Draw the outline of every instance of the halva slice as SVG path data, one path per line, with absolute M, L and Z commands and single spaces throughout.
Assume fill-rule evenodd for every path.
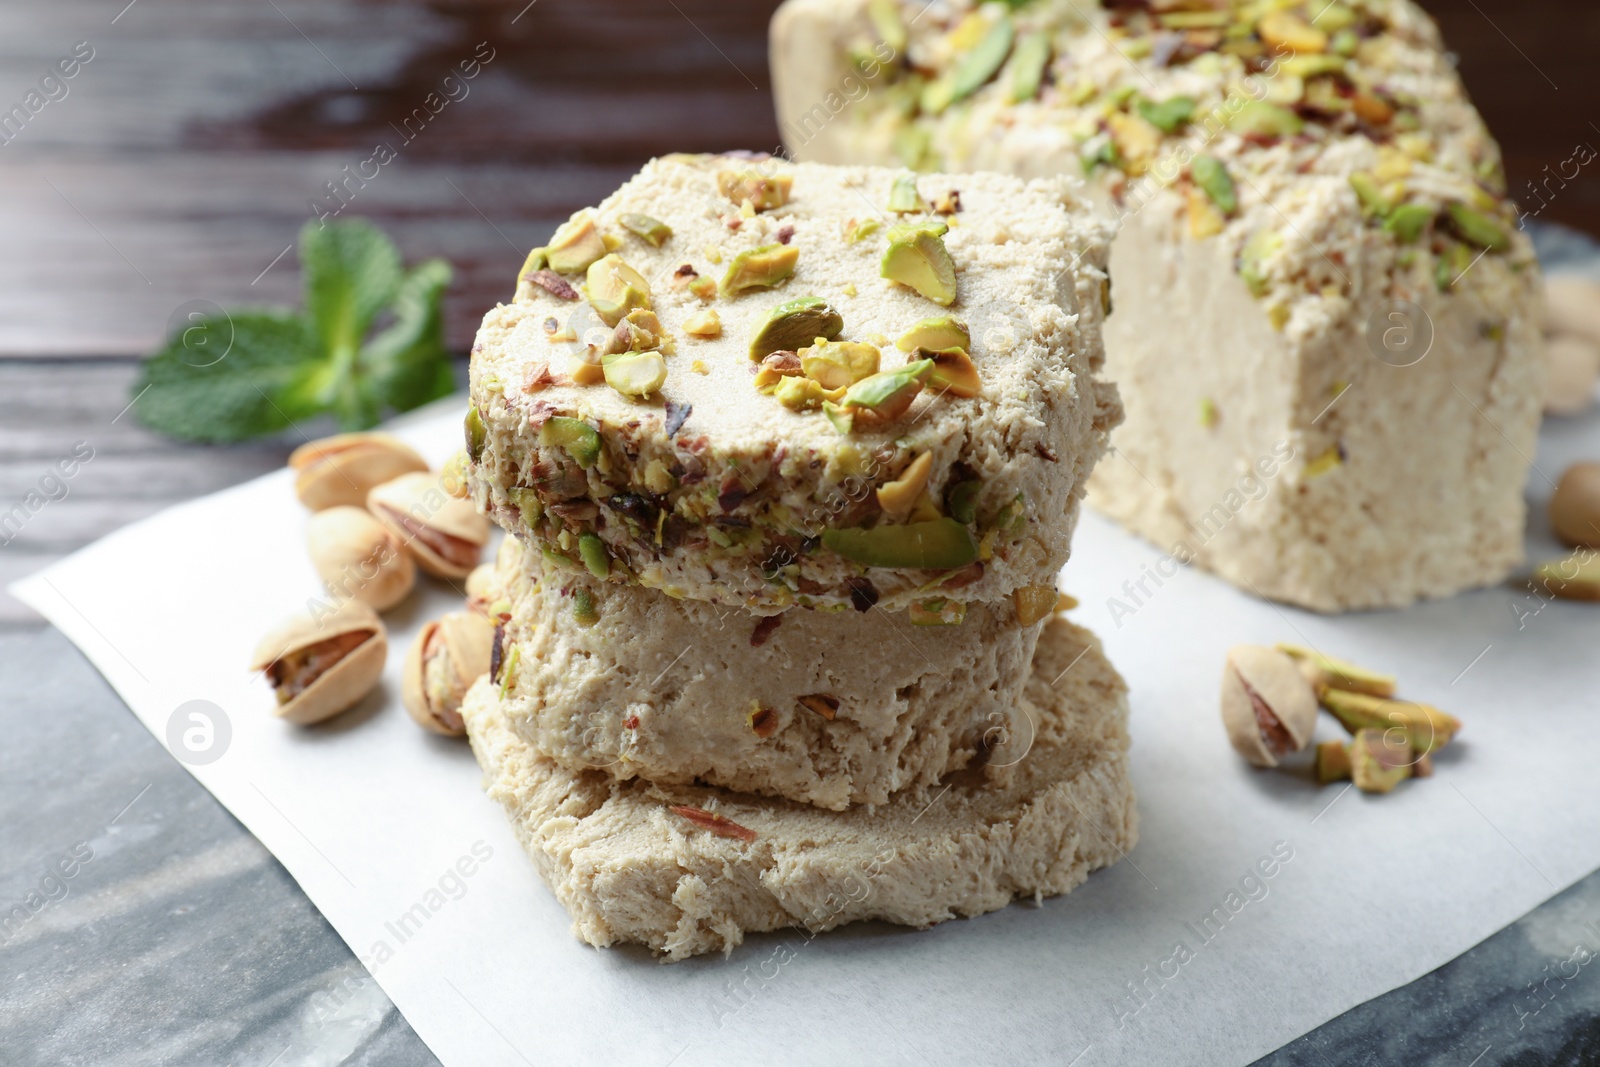
M 674 599 L 638 586 L 600 582 L 582 568 L 553 566 L 508 537 L 495 578 L 501 586 L 497 610 L 510 615 L 502 630 L 500 684 L 503 711 L 515 732 L 538 751 L 569 768 L 664 783 L 704 783 L 837 809 L 857 804 L 882 804 L 900 790 L 932 784 L 951 771 L 979 764 L 992 779 L 1011 773 L 998 741 L 1028 731 L 1017 706 L 1040 633 L 1039 614 L 1023 622 L 1010 598 L 993 604 L 938 601 L 927 612 L 792 609 L 765 617 L 710 602 Z
M 960 205 L 896 202 L 898 172 L 864 167 L 837 168 L 736 155 L 657 159 L 595 209 L 580 212 L 525 263 L 513 301 L 488 313 L 473 349 L 467 437 L 471 491 L 479 507 L 518 538 L 577 566 L 597 564 L 610 580 L 769 614 L 793 606 L 904 609 L 931 598 L 989 602 L 1050 580 L 1065 560 L 1085 481 L 1121 412 L 1114 388 L 1098 376 L 1107 225 L 1086 210 L 1072 181 L 963 177 Z
M 1183 562 L 1194 561 L 1252 592 L 1327 611 L 1396 605 L 1499 581 L 1520 562 L 1525 514 L 1522 494 L 1539 417 L 1542 370 L 1538 267 L 1505 186 L 1499 150 L 1468 98 L 1431 19 L 1407 0 L 1300 0 L 1166 4 L 1040 0 L 1019 4 L 893 0 L 788 0 L 772 23 L 772 59 L 781 129 L 798 158 L 841 164 L 897 164 L 911 171 L 1087 175 L 1089 195 L 1119 218 L 1104 346 L 1128 413 L 1093 481 L 1090 501 Z M 924 172 L 912 177 L 921 201 L 965 204 L 971 178 Z
M 1037 727 L 1027 746 L 1018 738 L 1016 773 L 1002 786 L 969 771 L 903 792 L 885 805 L 836 811 L 704 786 L 619 781 L 599 771 L 575 772 L 542 756 L 517 733 L 496 685 L 485 678 L 472 689 L 462 712 L 490 794 L 502 803 L 539 872 L 571 915 L 576 936 L 595 946 L 642 942 L 672 961 L 711 951 L 731 952 L 747 933 L 801 927 L 811 934 L 869 918 L 920 927 L 1002 908 L 1016 898 L 1064 894 L 1135 847 L 1137 818 L 1128 772 L 1126 688 L 1089 632 L 1057 619 L 1046 624 L 1023 702 Z

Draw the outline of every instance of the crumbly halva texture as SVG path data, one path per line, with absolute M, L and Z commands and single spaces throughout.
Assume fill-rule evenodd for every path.
M 469 441 L 471 493 L 480 508 L 516 536 L 572 563 L 599 562 L 607 579 L 770 614 L 794 605 L 902 608 L 933 597 L 993 602 L 1022 587 L 1048 583 L 1067 557 L 1079 499 L 1121 409 L 1114 387 L 1098 377 L 1107 223 L 1084 207 L 1074 182 L 973 175 L 960 178 L 959 204 L 917 201 L 909 210 L 889 210 L 898 175 L 890 170 L 794 165 L 760 156 L 659 158 L 594 210 L 580 213 L 525 268 L 513 301 L 488 313 L 474 347 Z M 928 325 L 948 317 L 955 332 Z
M 1042 626 L 1020 624 L 1011 601 L 968 605 L 959 625 L 915 625 L 908 612 L 794 609 L 766 617 L 703 601 L 675 600 L 653 590 L 599 582 L 575 568 L 549 569 L 537 553 L 507 538 L 497 569 L 497 611 L 509 617 L 502 629 L 501 705 L 512 729 L 536 750 L 566 767 L 661 783 L 703 783 L 836 809 L 885 802 L 902 789 L 932 785 L 949 772 L 977 764 L 997 784 L 1012 772 L 1007 739 L 1026 732 L 1018 703 Z
M 840 812 L 702 786 L 675 786 L 616 780 L 598 771 L 574 772 L 542 756 L 516 732 L 496 686 L 484 678 L 471 691 L 462 712 L 490 795 L 502 803 L 539 872 L 573 918 L 575 934 L 594 946 L 642 942 L 670 961 L 738 946 L 746 933 L 800 927 L 813 934 L 866 918 L 920 927 L 1000 909 L 1016 898 L 1063 894 L 1131 850 L 1137 838 L 1137 816 L 1128 773 L 1126 688 L 1089 632 L 1056 618 L 1045 625 L 1025 699 L 1037 732 L 1007 785 L 991 785 L 969 771 L 901 793 L 886 805 Z
M 1186 561 L 1192 560 L 1259 594 L 1327 611 L 1397 605 L 1498 581 L 1521 560 L 1525 481 L 1539 414 L 1542 372 L 1538 266 L 1505 190 L 1498 149 L 1464 91 L 1430 18 L 1406 0 L 1228 0 L 1202 5 L 1035 0 L 1013 5 L 877 0 L 788 0 L 773 23 L 773 67 L 784 134 L 800 158 L 839 163 L 902 163 L 913 168 L 1088 175 L 1090 193 L 1122 222 L 1110 259 L 1116 311 L 1104 325 L 1109 368 L 1128 412 L 1092 482 L 1090 502 Z M 829 92 L 866 83 L 853 105 Z

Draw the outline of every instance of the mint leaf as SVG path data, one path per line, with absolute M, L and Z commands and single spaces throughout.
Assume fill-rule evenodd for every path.
M 367 220 L 347 220 L 325 225 L 309 222 L 300 233 L 300 251 L 306 304 L 303 316 L 287 312 L 247 311 L 206 319 L 178 332 L 146 363 L 133 389 L 142 422 L 181 439 L 232 441 L 279 431 L 302 419 L 332 413 L 345 430 L 370 428 L 390 409 L 406 411 L 452 391 L 455 379 L 444 343 L 441 301 L 453 273 L 443 260 L 430 260 L 406 272 L 394 244 Z
M 299 238 L 306 319 L 333 360 L 352 359 L 378 313 L 392 301 L 402 278 L 399 251 L 383 233 L 366 220 L 354 219 L 326 225 L 313 221 L 303 227 Z
M 358 362 L 363 372 L 371 377 L 369 390 L 380 405 L 405 411 L 453 392 L 455 381 L 444 340 L 442 297 L 453 276 L 449 264 L 434 258 L 407 272 L 398 289 L 392 308 L 395 320 L 363 347 Z
M 143 364 L 134 388 L 136 414 L 142 423 L 169 436 L 204 442 L 232 442 L 284 429 L 297 420 L 315 414 L 318 406 L 306 395 L 306 377 L 320 352 L 300 316 L 274 311 L 244 311 L 207 319 L 175 334 L 166 346 Z

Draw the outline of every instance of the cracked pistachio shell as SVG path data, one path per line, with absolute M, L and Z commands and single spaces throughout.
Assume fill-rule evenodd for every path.
M 1224 672 L 1221 695 L 1222 716 L 1232 746 L 1253 765 L 1274 768 L 1285 755 L 1304 749 L 1314 732 L 1318 705 L 1314 690 L 1291 657 L 1277 649 L 1241 645 L 1229 650 Z
M 351 506 L 338 506 L 315 513 L 307 524 L 307 541 L 310 558 L 327 591 L 337 598 L 358 600 L 378 611 L 384 611 L 403 600 L 415 585 L 415 563 L 399 538 L 364 509 Z
M 428 466 L 421 456 L 397 438 L 381 433 L 346 433 L 310 442 L 292 452 L 287 465 L 296 472 L 296 492 L 303 504 L 315 511 L 342 505 L 362 506 L 371 488 L 406 473 L 426 471 Z
M 467 501 L 451 497 L 434 474 L 412 473 L 375 487 L 367 498 L 368 510 L 406 545 L 424 571 L 437 577 L 453 579 L 465 578 L 479 563 L 482 551 L 489 538 L 489 522 Z
M 348 599 L 328 608 L 302 610 L 279 624 L 259 642 L 250 663 L 251 671 L 264 671 L 278 698 L 277 716 L 301 725 L 319 723 L 353 706 L 378 684 L 387 655 L 387 633 L 375 610 L 358 601 Z
M 449 614 L 424 626 L 410 647 L 402 671 L 402 699 L 411 718 L 426 729 L 447 736 L 461 736 L 465 731 L 459 709 L 470 686 L 489 671 L 494 637 L 494 625 L 482 615 L 468 611 Z

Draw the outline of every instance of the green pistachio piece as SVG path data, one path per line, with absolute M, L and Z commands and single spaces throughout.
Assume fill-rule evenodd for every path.
M 1287 56 L 1279 61 L 1279 70 L 1281 74 L 1307 79 L 1323 75 L 1344 73 L 1346 65 L 1343 56 L 1314 53 Z
M 611 559 L 603 542 L 597 534 L 589 532 L 579 534 L 578 549 L 580 558 L 591 574 L 598 578 L 604 579 L 609 575 Z
M 981 480 L 969 479 L 955 483 L 947 490 L 945 500 L 946 509 L 950 517 L 964 524 L 970 524 L 976 520 L 977 503 L 981 489 Z
M 562 447 L 580 467 L 586 469 L 594 465 L 599 455 L 601 443 L 599 435 L 595 429 L 579 419 L 562 416 L 551 416 L 540 428 L 539 443 L 545 447 Z
M 824 417 L 828 419 L 835 431 L 841 434 L 849 434 L 853 428 L 853 414 L 831 401 L 825 401 L 822 406 Z
M 1361 39 L 1357 33 L 1349 29 L 1343 29 L 1334 33 L 1331 38 L 1329 47 L 1330 51 L 1342 57 L 1349 58 L 1354 56 L 1359 48 Z
M 464 433 L 468 455 L 475 462 L 480 458 L 485 448 L 487 439 L 487 429 L 480 413 L 475 407 L 470 407 L 464 422 Z
M 805 378 L 813 381 L 826 391 L 849 387 L 879 372 L 880 351 L 871 344 L 851 342 L 823 342 L 801 349 L 798 353 Z
M 823 534 L 823 546 L 845 558 L 870 567 L 924 569 L 952 569 L 964 566 L 978 558 L 978 544 L 967 526 L 951 518 L 942 518 L 933 521 L 900 525 L 887 525 L 868 529 L 858 528 L 825 530 Z
M 933 360 L 919 360 L 895 369 L 874 374 L 857 382 L 848 389 L 843 399 L 844 404 L 857 408 L 877 409 L 888 405 L 912 384 L 920 387 L 921 380 L 933 367 Z
M 1191 176 L 1196 186 L 1201 189 L 1224 215 L 1232 215 L 1238 207 L 1236 188 L 1231 176 L 1222 163 L 1211 155 L 1200 155 L 1195 158 L 1191 166 Z
M 1391 792 L 1398 784 L 1411 776 L 1415 758 L 1399 738 L 1382 729 L 1374 728 L 1357 731 L 1350 745 L 1350 761 L 1351 777 L 1357 787 L 1364 792 L 1383 794 Z
M 900 17 L 897 0 L 869 0 L 868 13 L 879 39 L 886 44 L 897 54 L 904 53 L 908 43 L 908 34 L 906 26 Z
M 882 224 L 875 217 L 864 220 L 854 222 L 847 228 L 846 239 L 851 243 L 856 243 L 876 233 Z
M 966 604 L 945 598 L 934 598 L 927 600 L 913 603 L 908 611 L 909 620 L 913 625 L 924 626 L 942 626 L 959 625 L 965 620 Z
M 952 103 L 965 98 L 978 90 L 997 73 L 1010 53 L 1015 33 L 1010 17 L 1002 15 L 957 67 L 950 84 Z
M 1382 229 L 1391 234 L 1403 243 L 1413 243 L 1417 241 L 1428 224 L 1436 215 L 1435 209 L 1423 204 L 1411 203 L 1396 206 L 1384 221 Z
M 543 513 L 542 504 L 535 490 L 525 487 L 513 487 L 507 490 L 508 497 L 518 509 L 526 526 L 531 529 L 537 524 Z
M 548 249 L 544 247 L 536 247 L 529 252 L 517 277 L 519 281 L 527 274 L 546 268 L 548 264 Z
M 625 213 L 617 219 L 623 227 L 656 247 L 660 247 L 673 233 L 672 229 L 665 223 L 651 216 L 638 213 Z
M 541 556 L 546 567 L 569 570 L 577 567 L 569 557 L 548 547 L 541 546 Z
M 1473 261 L 1473 254 L 1470 248 L 1460 243 L 1450 242 L 1435 261 L 1434 277 L 1438 290 L 1442 292 L 1447 291 L 1470 269 Z
M 927 206 L 918 192 L 915 174 L 905 174 L 897 177 L 892 182 L 887 206 L 889 211 L 897 213 L 913 213 L 927 211 Z
M 1293 110 L 1262 101 L 1248 100 L 1228 119 L 1229 128 L 1242 135 L 1261 137 L 1285 137 L 1300 133 L 1304 126 L 1303 120 Z
M 650 294 L 648 282 L 614 253 L 606 255 L 592 263 L 587 269 L 586 284 L 588 298 L 596 313 L 607 326 L 614 327 L 634 309 L 650 309 Z
M 1265 272 L 1266 261 L 1283 246 L 1283 237 L 1276 230 L 1262 229 L 1254 233 L 1241 252 L 1239 260 L 1239 272 L 1252 294 L 1259 297 L 1265 295 L 1270 287 Z
M 955 264 L 942 239 L 946 227 L 940 225 L 894 226 L 889 233 L 889 245 L 880 262 L 880 276 L 906 285 L 936 303 L 947 306 L 954 303 L 957 293 Z
M 750 203 L 754 210 L 760 212 L 774 209 L 785 205 L 792 190 L 793 176 L 788 174 L 767 176 L 752 170 L 722 170 L 717 173 L 717 185 L 720 192 L 735 204 Z
M 825 401 L 826 396 L 825 391 L 819 383 L 809 378 L 796 376 L 787 376 L 779 379 L 773 390 L 774 397 L 783 405 L 793 411 L 804 411 L 818 409 Z
M 628 396 L 643 397 L 658 391 L 667 377 L 666 361 L 659 351 L 609 353 L 602 358 L 602 368 L 605 382 L 618 392 Z
M 953 348 L 971 352 L 970 332 L 965 322 L 951 316 L 941 316 L 923 319 L 900 336 L 895 345 L 906 353 L 921 348 L 938 351 Z
M 1174 133 L 1190 120 L 1197 102 L 1191 97 L 1178 95 L 1158 103 L 1141 98 L 1137 101 L 1136 108 L 1139 114 L 1147 121 L 1165 133 Z
M 921 111 L 927 115 L 934 116 L 942 114 L 954 100 L 954 75 L 947 74 L 925 83 L 919 97 L 918 104 Z
M 720 285 L 724 296 L 752 289 L 774 287 L 792 276 L 799 254 L 798 248 L 791 245 L 773 244 L 741 252 L 733 259 Z
M 1505 252 L 1510 246 L 1510 237 L 1502 226 L 1488 216 L 1459 203 L 1451 203 L 1446 209 L 1457 232 L 1467 241 L 1477 246 L 1495 252 Z
M 1013 103 L 1029 100 L 1037 96 L 1042 84 L 1043 76 L 1051 56 L 1051 44 L 1049 36 L 1042 32 L 1032 32 L 1025 35 L 1017 42 L 1011 61 L 1008 99 Z
M 585 215 L 567 223 L 558 229 L 545 251 L 550 269 L 562 274 L 576 274 L 584 271 L 593 263 L 608 254 L 605 243 L 591 216 Z
M 573 617 L 578 624 L 585 627 L 594 626 L 599 620 L 599 614 L 592 595 L 588 590 L 579 588 L 573 592 Z
M 750 360 L 758 362 L 775 351 L 795 351 L 819 338 L 832 340 L 842 332 L 844 324 L 841 314 L 823 299 L 815 296 L 806 296 L 779 304 L 771 310 L 750 345 L 749 354 Z
M 1357 197 L 1364 215 L 1368 217 L 1386 217 L 1393 212 L 1394 206 L 1379 188 L 1372 175 L 1362 172 L 1358 172 L 1350 175 L 1349 182 Z

